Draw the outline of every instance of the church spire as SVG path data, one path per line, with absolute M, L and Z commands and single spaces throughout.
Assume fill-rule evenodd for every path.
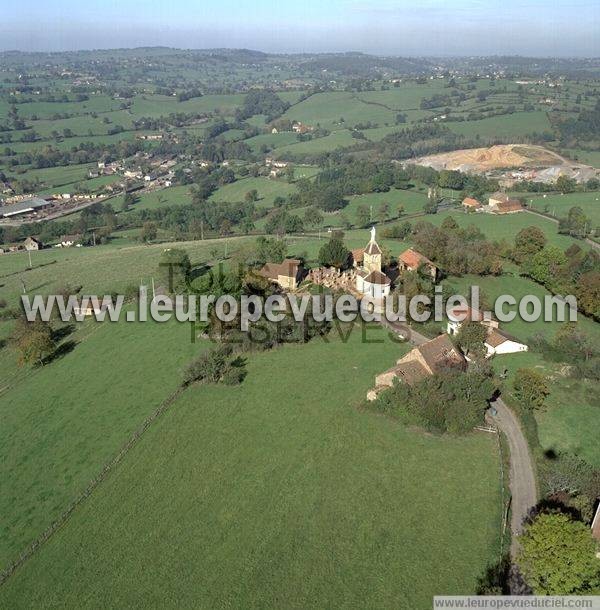
M 375 242 L 375 238 L 376 232 L 375 226 L 372 226 L 371 231 L 371 237 L 370 241 L 373 242 Z

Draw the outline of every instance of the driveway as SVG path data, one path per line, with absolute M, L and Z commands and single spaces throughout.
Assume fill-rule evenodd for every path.
M 505 434 L 510 449 L 510 468 L 509 483 L 512 499 L 511 530 L 512 534 L 511 553 L 513 559 L 519 546 L 518 537 L 522 532 L 523 522 L 529 511 L 537 502 L 537 491 L 533 463 L 527 441 L 524 436 L 519 422 L 515 414 L 499 397 L 492 405 L 498 413 L 492 418 L 500 430 Z
M 381 324 L 393 332 L 402 336 L 403 337 L 414 346 L 420 345 L 430 340 L 430 339 L 419 333 L 405 323 L 399 322 L 390 322 L 385 319 L 385 317 L 382 317 Z

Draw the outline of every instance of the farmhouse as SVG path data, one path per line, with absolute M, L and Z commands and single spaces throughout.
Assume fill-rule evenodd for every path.
M 462 205 L 465 210 L 477 210 L 482 208 L 482 205 L 477 199 L 469 197 L 467 197 L 462 201 Z
M 523 211 L 524 209 L 521 203 L 517 199 L 511 198 L 504 193 L 497 192 L 489 197 L 488 205 L 486 211 L 493 213 L 500 214 L 515 213 Z
M 295 122 L 292 126 L 292 130 L 297 133 L 304 134 L 310 132 L 311 132 L 315 129 L 311 126 L 307 125 L 300 122 Z
M 496 354 L 507 354 L 528 351 L 528 346 L 499 328 L 490 328 L 487 337 L 484 342 L 487 352 L 486 358 Z
M 382 252 L 375 239 L 376 231 L 375 227 L 372 227 L 370 241 L 364 249 L 358 249 L 352 252 L 356 269 L 356 290 L 360 293 L 381 300 L 388 296 L 391 288 L 391 280 L 386 274 L 382 272 Z M 357 262 L 357 257 L 360 262 Z
M 43 247 L 43 243 L 34 237 L 30 236 L 25 239 L 23 244 L 26 251 L 30 251 L 41 250 Z
M 437 279 L 439 271 L 436 265 L 426 257 L 410 247 L 399 256 L 398 267 L 400 271 L 416 271 L 420 268 L 423 268 L 427 274 L 431 276 L 434 281 Z
M 393 386 L 395 382 L 405 383 L 412 385 L 434 374 L 447 369 L 453 369 L 466 370 L 467 363 L 465 357 L 453 344 L 447 335 L 441 335 L 416 347 L 398 361 L 395 366 L 375 377 L 375 388 L 368 392 L 367 399 L 371 401 L 376 399 L 378 394 L 383 390 Z
M 76 234 L 71 235 L 65 235 L 61 236 L 59 243 L 58 242 L 57 247 L 63 247 L 82 246 L 82 235 Z
M 282 289 L 291 290 L 295 290 L 302 278 L 303 270 L 302 261 L 295 259 L 286 259 L 281 263 L 266 263 L 258 272 L 259 275 L 279 285 Z
M 500 330 L 498 321 L 485 316 L 480 312 L 469 307 L 458 307 L 448 312 L 447 335 L 454 335 L 458 333 L 463 323 L 467 321 L 472 321 L 479 322 L 488 329 L 487 336 L 484 342 L 486 349 L 486 357 L 488 358 L 496 354 L 503 354 L 523 352 L 528 350 L 528 346 L 504 331 Z

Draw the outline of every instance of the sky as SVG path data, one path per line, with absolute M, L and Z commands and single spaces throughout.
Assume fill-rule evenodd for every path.
M 170 46 L 180 48 L 247 48 L 271 52 L 329 52 L 356 51 L 384 55 L 454 56 L 459 55 L 600 56 L 600 0 L 453 0 L 297 0 L 293 2 L 266 0 L 210 0 L 0 0 L 5 3 L 0 24 L 0 50 L 50 51 L 148 46 Z

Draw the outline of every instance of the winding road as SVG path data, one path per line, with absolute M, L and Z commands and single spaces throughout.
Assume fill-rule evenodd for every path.
M 514 557 L 519 547 L 518 536 L 522 533 L 523 523 L 530 510 L 537 502 L 537 492 L 536 481 L 533 464 L 527 441 L 522 431 L 519 421 L 514 413 L 499 397 L 492 404 L 497 413 L 492 418 L 497 426 L 505 435 L 509 446 L 510 456 L 510 467 L 509 484 L 512 498 L 511 507 L 511 530 L 512 534 L 511 543 L 511 556 Z
M 523 523 L 531 508 L 537 504 L 537 488 L 534 467 L 528 444 L 517 417 L 500 397 L 491 403 L 496 411 L 496 415 L 490 416 L 497 427 L 506 437 L 510 454 L 510 465 L 509 484 L 511 495 L 511 557 L 514 558 L 519 548 L 518 536 L 522 533 Z M 417 347 L 429 339 L 402 322 L 391 323 L 382 318 L 382 325 L 407 339 L 413 345 Z

